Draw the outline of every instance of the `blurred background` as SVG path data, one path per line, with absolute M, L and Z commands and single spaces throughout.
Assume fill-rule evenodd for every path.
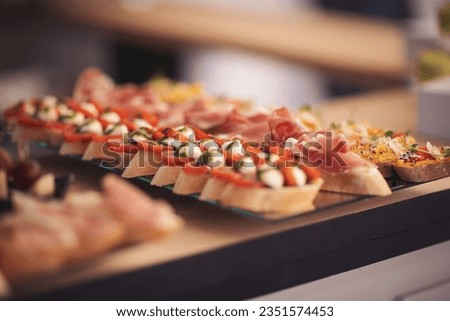
M 395 86 L 406 86 L 411 68 L 407 52 L 411 30 L 426 36 L 438 32 L 433 29 L 435 16 L 433 9 L 444 1 L 392 0 L 246 0 L 187 0 L 183 1 L 133 0 L 103 0 L 95 1 L 73 0 L 60 1 L 40 0 L 1 0 L 0 5 L 0 106 L 4 108 L 19 99 L 51 93 L 59 96 L 70 95 L 75 81 L 83 69 L 94 66 L 103 70 L 118 82 L 143 82 L 152 76 L 160 74 L 186 81 L 201 81 L 208 92 L 253 100 L 261 105 L 281 104 L 293 107 L 339 96 Z

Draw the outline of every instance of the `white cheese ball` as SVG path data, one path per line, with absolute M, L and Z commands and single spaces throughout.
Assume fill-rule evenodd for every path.
M 100 117 L 101 119 L 106 121 L 107 122 L 115 124 L 116 123 L 120 122 L 121 119 L 118 113 L 112 111 L 109 111 L 102 113 Z
M 82 113 L 78 112 L 72 112 L 72 114 L 70 115 L 66 115 L 62 118 L 62 122 L 68 124 L 70 124 L 78 126 L 82 125 L 85 120 L 85 116 Z
M 109 124 L 105 129 L 105 135 L 123 135 L 129 132 L 127 126 L 123 124 L 117 123 L 119 124 Z
M 197 160 L 201 155 L 202 157 L 202 152 L 200 148 L 200 147 L 195 144 L 191 143 L 183 143 L 178 149 L 178 155 L 180 155 L 182 157 L 188 157 L 188 158 Z
M 267 186 L 271 188 L 278 189 L 283 187 L 284 183 L 284 178 L 282 173 L 277 169 L 272 168 L 272 169 L 265 170 L 260 172 L 259 174 L 259 178 L 262 183 Z
M 142 128 L 153 128 L 153 126 L 148 122 L 144 119 L 140 118 L 137 118 L 133 120 L 133 124 L 137 129 Z
M 90 113 L 95 117 L 96 117 L 100 114 L 99 113 L 97 109 L 94 104 L 86 102 L 82 102 L 81 104 L 80 102 L 80 107 L 84 110 L 88 111 Z
M 100 135 L 104 134 L 103 133 L 103 129 L 102 125 L 98 120 L 91 118 L 87 120 L 80 126 L 79 131 L 81 133 L 90 133 Z
M 37 114 L 37 118 L 43 121 L 48 122 L 53 122 L 58 120 L 59 115 L 57 109 L 56 111 L 56 107 L 46 107 L 44 108 L 39 110 Z
M 304 171 L 297 167 L 293 167 L 292 170 L 292 174 L 295 180 L 297 186 L 303 186 L 305 185 L 307 180 L 307 176 Z
M 190 127 L 186 126 L 180 126 L 174 129 L 178 131 L 178 132 L 186 136 L 191 142 L 195 141 L 195 134 L 194 130 Z

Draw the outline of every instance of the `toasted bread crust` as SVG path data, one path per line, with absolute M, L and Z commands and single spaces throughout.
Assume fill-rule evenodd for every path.
M 155 175 L 158 170 L 162 164 L 161 155 L 156 153 L 152 153 L 145 151 L 140 150 L 135 154 L 133 155 L 131 160 L 126 168 L 122 174 L 122 177 L 126 178 L 130 178 L 144 176 L 150 176 Z
M 29 191 L 31 193 L 36 196 L 41 197 L 50 197 L 54 195 L 55 191 L 55 178 L 53 174 L 52 173 L 48 173 L 41 176 L 31 187 Z
M 372 195 L 385 196 L 392 193 L 386 181 L 381 174 L 375 167 L 367 166 L 360 166 L 360 167 L 335 174 L 323 174 L 324 182 L 321 190 L 344 193 L 363 195 Z
M 0 299 L 8 296 L 10 292 L 9 286 L 6 280 L 6 279 L 1 271 L 0 272 Z
M 175 183 L 173 190 L 174 194 L 186 195 L 200 193 L 204 189 L 205 185 L 210 178 L 210 174 L 206 173 L 207 174 L 198 174 L 194 175 L 192 174 L 188 174 L 183 171 L 181 171 Z
M 75 142 L 70 142 L 64 141 L 59 151 L 60 156 L 61 155 L 83 155 L 87 148 L 89 144 L 89 142 L 81 142 L 83 141 Z
M 56 147 L 61 146 L 64 140 L 64 134 L 61 130 L 44 128 L 36 128 L 28 127 L 17 124 L 14 128 L 14 131 L 11 139 L 15 142 L 25 142 L 38 141 L 45 142 L 52 146 Z
M 151 182 L 151 185 L 157 186 L 174 185 L 178 177 L 182 170 L 182 167 L 174 166 L 163 166 L 158 169 L 158 170 L 153 178 Z
M 7 174 L 5 170 L 1 169 L 0 170 L 0 200 L 6 200 L 8 197 L 8 187 Z
M 109 157 L 103 153 L 103 147 L 106 143 L 107 142 L 91 141 L 88 145 L 82 157 L 82 160 L 87 161 L 95 159 L 106 159 Z
M 372 162 L 376 165 L 377 165 L 378 170 L 382 175 L 385 178 L 389 178 L 393 176 L 394 174 L 392 163 L 393 162 Z
M 418 163 L 414 164 L 410 163 L 396 163 L 393 167 L 395 171 L 402 180 L 410 182 L 425 182 L 445 177 L 450 176 L 450 158 L 445 159 L 445 160 L 422 164 Z
M 211 200 L 216 201 L 220 199 L 221 194 L 225 188 L 229 183 L 228 181 L 220 179 L 216 177 L 212 177 L 207 180 L 207 181 L 201 193 L 199 198 L 202 200 Z
M 220 201 L 223 205 L 241 208 L 247 210 L 257 213 L 269 215 L 276 215 L 281 214 L 288 215 L 299 214 L 314 209 L 313 202 L 318 193 L 323 182 L 323 180 L 319 178 L 306 185 L 299 187 L 284 187 L 279 189 L 275 189 L 260 187 L 243 187 L 232 184 L 228 184 L 223 191 L 220 197 Z

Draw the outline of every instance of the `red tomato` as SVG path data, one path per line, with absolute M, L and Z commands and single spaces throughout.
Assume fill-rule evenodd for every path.
M 420 146 L 415 153 L 417 156 L 416 158 L 412 158 L 411 161 L 416 162 L 418 161 L 429 160 L 427 159 L 432 160 L 435 158 L 432 155 L 424 151 L 427 151 L 427 147 L 425 146 Z
M 108 144 L 108 149 L 111 151 L 129 153 L 135 153 L 138 151 L 138 147 L 134 145 L 128 144 L 121 144 L 112 142 Z
M 240 175 L 236 175 L 232 181 L 233 184 L 237 186 L 244 187 L 262 187 L 264 186 L 261 182 L 250 180 L 244 178 Z
M 293 174 L 293 168 L 289 167 L 283 167 L 280 169 L 283 175 L 285 184 L 287 186 L 297 186 L 297 183 Z
M 217 178 L 220 179 L 230 181 L 230 182 L 234 180 L 235 176 L 239 175 L 239 174 L 232 171 L 228 171 L 221 169 L 216 169 L 214 167 L 211 171 L 212 175 Z
M 45 122 L 38 119 L 33 118 L 27 115 L 19 115 L 18 118 L 18 122 L 23 125 L 27 127 L 39 128 L 44 127 L 46 123 Z
M 206 166 L 194 166 L 190 164 L 186 164 L 186 167 L 183 168 L 183 170 L 186 174 L 195 175 L 201 175 L 206 174 L 210 171 L 209 170 Z
M 180 157 L 176 156 L 171 152 L 163 152 L 162 155 L 162 160 L 165 165 L 170 166 L 185 166 L 189 163 L 190 159 L 186 157 Z
M 95 134 L 89 133 L 66 133 L 64 136 L 64 140 L 68 142 L 88 142 L 92 140 L 94 135 Z
M 213 137 L 209 134 L 208 134 L 205 132 L 194 126 L 190 126 L 193 130 L 194 131 L 196 140 L 201 140 L 211 138 Z
M 320 178 L 321 175 L 319 170 L 315 168 L 309 167 L 305 165 L 301 164 L 300 167 L 305 173 L 307 175 L 308 179 L 312 180 L 315 179 Z
M 151 143 L 145 142 L 138 142 L 137 145 L 138 149 L 142 150 L 149 151 L 156 153 L 161 153 L 164 151 L 172 151 L 173 149 L 172 147 L 164 145 L 156 145 Z

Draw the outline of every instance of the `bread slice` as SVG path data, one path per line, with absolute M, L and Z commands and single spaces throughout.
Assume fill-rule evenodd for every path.
M 377 166 L 378 170 L 382 175 L 385 178 L 389 178 L 393 176 L 394 174 L 393 165 L 392 167 L 392 162 L 374 162 L 376 161 L 372 162 Z
M 162 164 L 162 158 L 160 154 L 147 151 L 139 150 L 132 158 L 122 174 L 122 177 L 126 178 L 130 178 L 144 176 L 150 176 L 155 175 L 158 170 Z
M 257 213 L 269 215 L 277 215 L 281 214 L 286 215 L 300 214 L 314 209 L 313 202 L 317 195 L 323 182 L 321 178 L 313 180 L 310 184 L 298 187 L 285 187 L 278 189 L 274 189 L 262 187 L 244 187 L 233 184 L 228 184 L 220 195 L 220 202 L 226 206 L 236 207 Z
M 395 171 L 402 180 L 410 182 L 425 182 L 445 177 L 450 176 L 450 158 L 440 161 L 429 161 L 419 162 L 415 164 L 411 163 L 402 163 L 398 162 L 393 166 Z
M 46 142 L 51 146 L 55 147 L 59 147 L 63 144 L 64 140 L 64 133 L 62 130 L 56 129 L 45 129 L 46 134 L 47 138 Z
M 89 161 L 95 159 L 109 159 L 110 157 L 106 154 L 104 152 L 104 148 L 107 148 L 106 144 L 108 143 L 105 141 L 98 141 L 92 140 L 88 145 L 84 153 L 83 152 L 82 160 L 87 161 Z
M 214 177 L 209 178 L 206 183 L 202 191 L 201 192 L 199 199 L 204 200 L 210 200 L 215 201 L 219 200 L 222 193 L 228 184 L 230 184 L 227 180 L 221 179 L 218 178 L 213 176 Z
M 7 174 L 5 170 L 4 169 L 0 169 L 0 200 L 7 200 L 8 198 L 8 185 Z
M 41 197 L 50 197 L 54 195 L 55 191 L 55 178 L 53 174 L 52 173 L 48 173 L 41 176 L 31 187 L 29 191 L 31 193 L 36 196 Z
M 186 195 L 200 193 L 204 189 L 205 185 L 209 179 L 211 177 L 209 173 L 203 174 L 188 174 L 182 170 L 175 183 L 173 190 L 174 194 Z
M 48 138 L 47 133 L 44 128 L 42 128 L 28 127 L 17 124 L 14 128 L 14 130 L 12 136 L 12 141 L 15 142 L 23 142 L 38 141 L 47 142 Z
M 336 174 L 328 174 L 322 173 L 322 175 L 324 182 L 321 189 L 327 191 L 363 195 L 371 195 L 384 196 L 389 195 L 392 193 L 386 181 L 380 172 L 376 167 L 368 166 L 359 166 L 359 167 L 341 172 Z
M 24 142 L 37 141 L 44 142 L 50 145 L 50 146 L 57 147 L 61 146 L 64 140 L 64 133 L 61 129 L 42 128 L 28 127 L 17 124 L 14 128 L 12 136 L 12 140 L 15 142 Z
M 89 142 L 77 141 L 79 142 L 72 142 L 64 141 L 60 148 L 59 153 L 61 155 L 80 155 L 80 156 L 84 154 L 89 144 Z
M 151 185 L 158 186 L 163 186 L 176 184 L 175 183 L 179 175 L 182 171 L 182 167 L 174 166 L 163 166 L 158 169 L 158 170 L 153 178 L 151 182 Z
M 0 299 L 8 297 L 10 293 L 10 289 L 5 277 L 4 276 L 0 270 Z

